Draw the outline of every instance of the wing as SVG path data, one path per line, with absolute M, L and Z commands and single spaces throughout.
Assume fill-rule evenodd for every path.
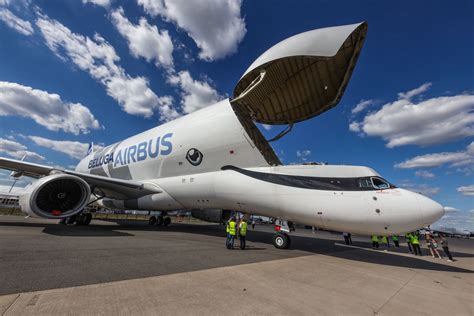
M 73 175 L 81 178 L 91 185 L 91 191 L 95 190 L 101 192 L 108 197 L 118 199 L 126 199 L 137 198 L 145 195 L 162 192 L 159 187 L 149 183 L 143 183 L 131 180 L 125 180 L 83 173 L 34 163 L 1 157 L 0 158 L 0 169 L 12 170 L 15 176 L 26 176 L 35 178 L 39 178 L 56 172 Z

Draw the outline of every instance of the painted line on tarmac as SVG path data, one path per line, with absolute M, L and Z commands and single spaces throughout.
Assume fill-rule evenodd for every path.
M 350 245 L 343 244 L 335 242 L 334 245 L 348 248 L 359 249 L 363 250 L 368 251 L 379 253 L 395 255 L 406 257 L 408 257 L 429 258 L 426 256 L 416 256 L 412 254 L 408 253 L 392 252 L 386 249 L 380 250 L 362 247 L 358 246 Z

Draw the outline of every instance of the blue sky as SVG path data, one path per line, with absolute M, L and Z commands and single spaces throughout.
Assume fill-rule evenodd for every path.
M 68 167 L 75 165 L 84 153 L 90 140 L 99 145 L 112 143 L 230 96 L 237 81 L 250 64 L 269 47 L 294 34 L 317 28 L 368 21 L 369 31 L 360 59 L 340 104 L 324 114 L 297 125 L 291 133 L 273 145 L 276 151 L 285 164 L 310 161 L 371 166 L 393 183 L 431 196 L 450 210 L 442 221 L 444 225 L 467 227 L 474 230 L 474 57 L 474 4 L 470 1 L 456 1 L 448 5 L 442 1 L 261 1 L 75 0 L 59 1 L 0 0 L 0 155 L 19 158 L 27 151 L 31 161 Z M 261 127 L 269 139 L 284 127 L 274 126 L 269 129 Z M 11 183 L 6 173 L 1 173 L 3 186 Z

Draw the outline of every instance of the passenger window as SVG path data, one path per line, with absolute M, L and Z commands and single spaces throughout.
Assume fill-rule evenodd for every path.
M 379 178 L 372 178 L 372 182 L 374 187 L 377 189 L 386 189 L 390 188 L 390 185 L 385 181 Z

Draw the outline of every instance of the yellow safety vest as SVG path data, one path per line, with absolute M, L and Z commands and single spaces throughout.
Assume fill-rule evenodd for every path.
M 227 222 L 226 227 L 226 232 L 229 233 L 229 222 Z
M 383 243 L 387 244 L 388 242 L 387 238 L 388 237 L 384 236 L 382 238 L 382 243 Z
M 373 235 L 371 238 L 372 241 L 377 242 L 378 242 L 378 236 Z
M 231 235 L 235 235 L 236 233 L 236 223 L 235 221 L 231 221 L 230 223 L 229 221 L 229 225 L 228 227 L 230 236 Z
M 416 235 L 412 235 L 411 238 L 411 244 L 418 245 L 419 245 L 419 240 L 417 236 Z
M 242 236 L 246 236 L 247 228 L 248 225 L 247 222 L 241 222 L 240 225 L 240 235 Z
M 399 240 L 398 236 L 394 236 L 396 235 L 392 236 L 392 240 L 394 241 L 398 241 Z

